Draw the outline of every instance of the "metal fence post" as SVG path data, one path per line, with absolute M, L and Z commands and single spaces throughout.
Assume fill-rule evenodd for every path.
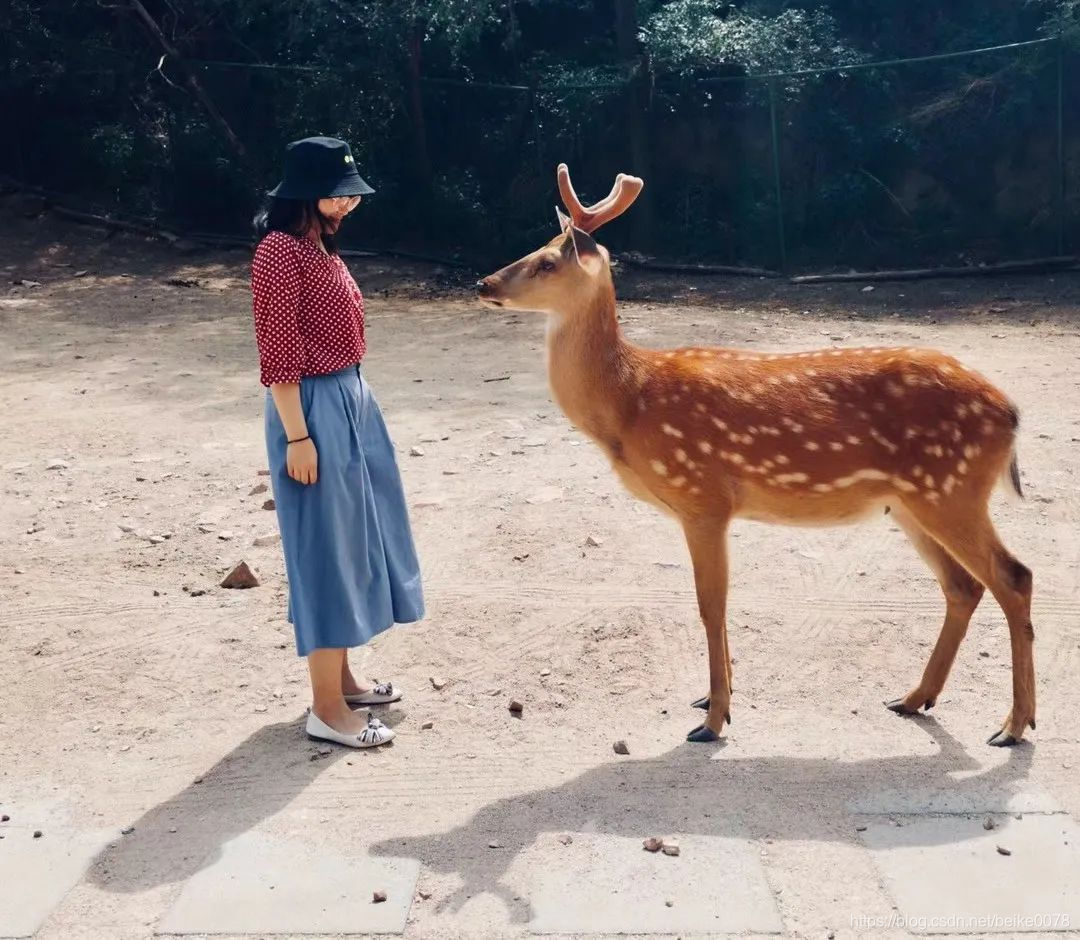
M 1063 36 L 1059 34 L 1057 45 L 1057 142 L 1056 177 L 1057 251 L 1059 256 L 1065 254 L 1065 177 L 1063 120 L 1064 104 L 1063 100 L 1064 90 L 1063 74 L 1065 45 Z
M 769 81 L 769 97 L 775 195 L 780 271 L 785 272 L 787 268 L 786 247 L 781 179 L 778 126 L 777 122 L 775 78 Z

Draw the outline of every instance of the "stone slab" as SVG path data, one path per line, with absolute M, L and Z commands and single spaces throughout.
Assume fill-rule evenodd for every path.
M 306 844 L 257 833 L 247 833 L 224 844 L 220 858 L 193 876 L 184 886 L 179 897 L 158 926 L 158 934 L 225 934 L 240 935 L 305 934 L 402 934 L 416 889 L 420 865 L 414 860 L 344 856 L 328 851 L 314 851 Z M 373 893 L 378 890 L 386 893 L 387 901 L 373 904 Z
M 704 836 L 679 836 L 681 855 L 674 857 L 643 851 L 641 839 L 588 833 L 573 833 L 573 842 L 559 853 L 558 865 L 534 869 L 529 897 L 533 912 L 530 928 L 536 934 L 564 934 L 571 935 L 649 933 L 661 934 L 780 933 L 783 925 L 760 861 L 760 846 L 746 840 Z
M 864 817 L 865 830 L 861 835 L 895 902 L 902 921 L 852 923 L 851 927 L 868 931 L 885 927 L 903 928 L 914 933 L 978 933 L 1080 930 L 1080 827 L 1065 814 L 993 814 L 994 829 L 984 829 L 985 813 L 971 816 L 895 816 L 893 821 Z M 998 845 L 1012 852 L 1008 857 L 997 852 Z
M 96 856 L 107 844 L 110 834 L 103 831 L 81 831 L 59 822 L 49 813 L 41 814 L 6 805 L 2 810 L 13 818 L 0 826 L 0 886 L 0 938 L 20 938 L 33 936 L 68 893 L 80 880 Z M 42 837 L 34 839 L 33 832 L 40 829 Z

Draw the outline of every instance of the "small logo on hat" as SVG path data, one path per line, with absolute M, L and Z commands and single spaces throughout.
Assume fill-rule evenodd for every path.
M 347 163 L 351 163 L 353 162 L 353 158 L 350 154 L 346 154 L 344 158 L 344 162 Z

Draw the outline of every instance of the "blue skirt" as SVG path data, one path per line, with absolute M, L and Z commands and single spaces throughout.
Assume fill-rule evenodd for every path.
M 265 427 L 271 477 L 289 585 L 288 617 L 294 627 L 298 655 L 305 656 L 315 649 L 357 647 L 396 623 L 412 623 L 424 617 L 421 577 L 394 448 L 376 400 L 356 365 L 331 375 L 303 378 L 299 388 L 307 426 L 318 452 L 318 479 L 314 485 L 299 484 L 288 476 L 286 462 L 287 438 L 272 398 L 267 392 Z

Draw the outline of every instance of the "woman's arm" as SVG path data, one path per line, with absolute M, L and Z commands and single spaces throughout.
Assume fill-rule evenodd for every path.
M 301 402 L 299 382 L 282 382 L 271 384 L 271 393 L 279 416 L 286 433 L 288 442 L 297 441 L 288 445 L 286 462 L 289 476 L 298 482 L 305 484 L 317 483 L 317 471 L 318 455 L 314 443 L 310 438 Z

